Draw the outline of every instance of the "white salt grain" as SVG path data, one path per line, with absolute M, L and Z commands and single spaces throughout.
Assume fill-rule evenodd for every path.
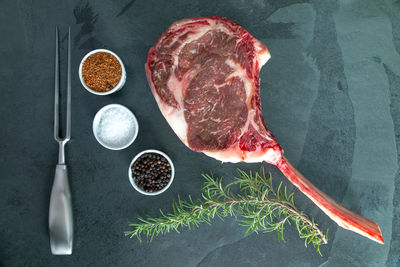
M 96 132 L 99 139 L 106 145 L 110 147 L 117 148 L 122 147 L 130 143 L 134 136 L 137 129 L 135 123 L 134 119 L 131 113 L 127 110 L 122 108 L 116 107 L 111 107 L 103 112 L 100 119 Z

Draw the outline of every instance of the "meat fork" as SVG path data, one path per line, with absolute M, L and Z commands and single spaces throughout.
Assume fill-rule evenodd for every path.
M 64 139 L 59 136 L 59 79 L 60 75 L 59 70 L 59 34 L 58 27 L 56 27 L 56 44 L 55 67 L 55 94 L 54 117 L 54 137 L 59 145 L 58 163 L 56 166 L 55 175 L 50 199 L 49 212 L 49 230 L 51 251 L 53 255 L 68 255 L 72 254 L 73 236 L 73 219 L 70 188 L 69 186 L 67 166 L 65 160 L 65 145 L 70 140 L 71 132 L 71 72 L 70 68 L 71 62 L 71 44 L 70 27 L 68 31 L 68 58 L 67 81 L 67 102 L 66 125 L 66 133 Z

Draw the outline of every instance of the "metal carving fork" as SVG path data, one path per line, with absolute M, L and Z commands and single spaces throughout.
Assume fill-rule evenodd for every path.
M 71 196 L 69 184 L 67 167 L 65 161 L 65 152 L 64 154 L 65 144 L 70 140 L 71 132 L 71 73 L 70 69 L 71 61 L 71 44 L 70 27 L 68 31 L 68 55 L 67 90 L 67 103 L 66 126 L 66 133 L 64 138 L 59 137 L 59 79 L 60 75 L 59 70 L 59 36 L 58 27 L 56 27 L 56 45 L 55 68 L 55 94 L 54 117 L 54 137 L 59 145 L 58 163 L 56 167 L 55 176 L 51 193 L 49 211 L 49 230 L 51 251 L 53 255 L 68 255 L 72 254 L 73 236 L 73 218 L 72 211 Z

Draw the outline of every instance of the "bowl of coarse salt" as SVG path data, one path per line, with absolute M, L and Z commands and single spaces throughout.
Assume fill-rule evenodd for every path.
M 101 145 L 109 149 L 114 150 L 120 150 L 126 148 L 133 143 L 137 136 L 139 128 L 137 120 L 135 116 L 129 109 L 124 106 L 117 104 L 111 104 L 105 106 L 98 111 L 95 116 L 93 122 L 93 132 L 96 139 Z

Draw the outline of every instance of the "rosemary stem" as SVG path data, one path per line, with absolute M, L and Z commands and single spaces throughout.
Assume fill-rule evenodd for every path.
M 232 204 L 255 203 L 264 203 L 262 204 L 268 203 L 277 205 L 287 210 L 291 213 L 299 217 L 312 227 L 318 234 L 321 238 L 323 242 L 323 244 L 327 244 L 328 243 L 327 239 L 320 229 L 310 220 L 308 216 L 302 213 L 298 212 L 298 210 L 288 205 L 286 205 L 277 201 L 271 200 L 264 201 L 256 200 L 226 200 L 228 201 L 220 202 L 216 202 L 212 204 L 201 206 L 190 212 L 187 212 L 187 214 L 181 214 L 180 218 L 181 217 L 186 217 L 194 214 L 204 209 L 208 209 L 226 204 Z M 155 226 L 165 224 L 163 223 L 149 223 L 153 226 Z M 179 222 L 180 220 L 179 219 L 175 219 L 175 220 L 171 218 L 170 220 L 175 222 Z M 266 205 L 264 205 L 262 209 L 260 211 L 264 209 Z M 287 216 L 284 220 L 286 221 L 288 218 Z
M 286 222 L 293 221 L 297 228 L 300 238 L 305 239 L 305 245 L 311 243 L 321 255 L 319 248 L 321 244 L 327 244 L 328 241 L 326 236 L 310 217 L 295 207 L 293 199 L 293 192 L 288 197 L 286 189 L 282 184 L 274 191 L 271 174 L 267 180 L 262 168 L 259 173 L 250 172 L 248 175 L 245 171 L 238 170 L 239 177 L 233 182 L 224 187 L 222 185 L 222 179 L 216 179 L 211 175 L 203 175 L 206 181 L 203 188 L 202 201 L 193 202 L 189 195 L 189 201 L 182 201 L 178 196 L 178 201 L 173 204 L 173 212 L 164 214 L 161 210 L 161 216 L 157 218 L 139 218 L 140 222 L 128 224 L 135 229 L 125 232 L 126 235 L 135 236 L 141 241 L 141 235 L 145 235 L 148 241 L 152 240 L 154 236 L 167 233 L 172 230 L 179 232 L 178 228 L 184 226 L 191 228 L 205 222 L 210 224 L 212 218 L 216 215 L 221 218 L 229 215 L 237 217 L 237 213 L 240 217 L 241 224 L 248 227 L 246 233 L 250 231 L 258 232 L 259 231 L 267 232 L 276 231 L 279 238 L 283 240 L 283 233 Z M 241 189 L 241 194 L 231 194 L 230 190 L 233 185 L 239 185 Z

